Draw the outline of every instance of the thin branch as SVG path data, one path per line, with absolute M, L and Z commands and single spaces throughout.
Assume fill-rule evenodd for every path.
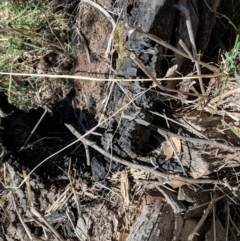
M 188 238 L 188 241 L 192 241 L 195 235 L 197 235 L 198 230 L 200 229 L 207 217 L 212 208 L 215 201 L 216 195 L 215 193 L 214 196 L 212 200 L 205 211 L 198 223 L 194 229 L 191 233 Z
M 142 119 L 138 118 L 134 119 L 137 123 L 147 127 L 152 130 L 159 133 L 161 135 L 165 137 L 166 136 L 170 136 L 178 138 L 182 140 L 187 141 L 194 143 L 209 145 L 215 146 L 221 148 L 233 151 L 240 151 L 240 147 L 236 146 L 231 146 L 224 144 L 218 142 L 214 140 L 208 140 L 196 138 L 183 136 L 176 134 L 164 129 L 150 123 Z M 126 116 L 125 118 L 127 118 Z
M 153 168 L 147 167 L 149 166 L 144 166 L 127 161 L 119 157 L 114 156 L 95 144 L 94 142 L 90 141 L 80 134 L 72 125 L 66 124 L 65 124 L 68 129 L 80 140 L 99 152 L 105 156 L 110 159 L 110 158 L 114 161 L 134 169 L 138 169 L 146 171 L 152 173 L 157 176 L 159 176 L 167 180 L 179 180 L 184 181 L 190 183 L 206 183 L 217 184 L 221 184 L 221 182 L 216 180 L 202 179 L 196 180 L 198 179 L 194 179 L 182 177 L 177 174 L 166 174 L 158 171 Z
M 240 230 L 239 229 L 233 221 L 231 217 L 231 215 L 229 215 L 229 219 L 231 223 L 237 232 L 239 236 L 240 234 Z
M 41 214 L 32 206 L 30 210 L 31 210 L 32 214 L 39 218 L 52 232 L 56 238 L 57 238 L 61 241 L 65 241 L 62 237 L 52 226 L 47 220 L 43 218 Z
M 15 198 L 13 192 L 11 192 L 12 196 L 13 203 L 15 208 L 15 210 L 21 223 L 27 234 L 27 235 L 31 241 L 33 241 L 33 240 L 32 236 L 28 227 L 23 220 L 23 219 L 17 208 L 16 201 L 15 203 Z
M 191 93 L 182 91 L 169 88 L 165 87 L 162 86 L 157 80 L 150 72 L 142 62 L 141 60 L 137 58 L 135 54 L 131 53 L 130 56 L 130 57 L 141 69 L 149 78 L 151 78 L 155 85 L 159 87 L 161 90 L 166 91 L 172 92 L 179 93 L 187 95 L 194 96 L 198 97 L 207 98 L 207 96 L 205 96 L 198 94 Z
M 24 144 L 19 151 L 23 150 L 29 141 L 39 125 L 46 114 L 47 112 L 47 107 L 44 112 L 35 126 L 28 137 Z

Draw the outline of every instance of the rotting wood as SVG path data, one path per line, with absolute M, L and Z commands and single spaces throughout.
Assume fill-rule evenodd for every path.
M 160 241 L 158 240 L 172 241 L 174 234 L 174 225 L 175 216 L 170 204 L 168 204 L 164 198 L 160 196 L 155 196 L 147 195 L 144 199 L 142 209 L 137 219 L 133 225 L 131 231 L 126 240 L 127 241 Z

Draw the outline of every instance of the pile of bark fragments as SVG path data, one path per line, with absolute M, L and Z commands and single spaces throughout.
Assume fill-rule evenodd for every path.
M 27 113 L 9 104 L 5 95 L 0 92 L 0 156 L 1 160 L 0 175 L 1 184 L 0 209 L 0 240 L 50 240 L 54 241 L 73 240 L 103 240 L 134 241 L 177 240 L 186 241 L 239 240 L 240 230 L 239 190 L 240 142 L 238 137 L 240 109 L 239 88 L 235 80 L 230 78 L 225 82 L 226 75 L 222 74 L 219 66 L 201 61 L 197 53 L 205 51 L 215 22 L 215 13 L 219 1 L 209 0 L 203 1 L 145 0 L 121 1 L 99 0 L 95 2 L 88 0 L 68 1 L 66 11 L 71 17 L 69 23 L 72 42 L 76 57 L 76 65 L 72 72 L 76 79 L 71 81 L 59 82 L 57 86 L 47 84 L 38 91 L 38 97 L 42 102 L 43 108 L 32 109 Z

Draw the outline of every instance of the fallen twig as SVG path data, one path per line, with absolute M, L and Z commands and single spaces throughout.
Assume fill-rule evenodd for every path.
M 179 180 L 184 181 L 190 183 L 206 183 L 217 184 L 221 184 L 221 181 L 216 180 L 202 179 L 194 179 L 182 177 L 177 174 L 166 174 L 158 171 L 153 168 L 147 167 L 149 166 L 144 166 L 127 161 L 119 157 L 114 156 L 95 144 L 94 142 L 90 141 L 80 134 L 72 125 L 66 124 L 65 124 L 68 129 L 80 140 L 99 152 L 108 158 L 113 160 L 114 161 L 122 164 L 134 169 L 138 169 L 146 171 L 152 173 L 157 176 L 159 176 L 163 178 L 167 181 L 172 180 Z
M 12 198 L 15 210 L 21 223 L 27 234 L 27 235 L 31 241 L 33 241 L 33 240 L 32 236 L 28 227 L 23 220 L 23 219 L 17 208 L 16 201 L 15 203 L 15 198 L 13 192 L 11 192 L 12 196 Z
M 24 149 L 28 142 L 31 138 L 34 133 L 39 125 L 46 114 L 47 113 L 47 109 L 46 107 L 44 112 L 35 126 L 28 137 L 24 144 L 19 151 L 22 151 L 20 150 Z
M 182 91 L 169 88 L 165 87 L 164 87 L 159 83 L 158 82 L 156 78 L 148 71 L 146 67 L 142 62 L 141 60 L 137 58 L 135 54 L 131 53 L 130 57 L 143 71 L 154 83 L 157 86 L 162 90 L 165 91 L 173 92 L 193 96 L 204 98 L 208 98 L 208 97 L 203 95 L 191 93 Z
M 207 217 L 210 211 L 211 210 L 214 203 L 215 202 L 216 194 L 214 194 L 214 196 L 212 200 L 205 211 L 200 220 L 194 229 L 191 233 L 188 238 L 188 241 L 192 241 L 195 235 L 197 235 L 197 233 L 200 228 L 203 224 Z
M 41 214 L 32 206 L 30 210 L 31 210 L 32 214 L 39 218 L 52 232 L 56 238 L 57 238 L 61 241 L 65 241 L 64 240 L 61 235 L 57 232 L 47 220 L 43 218 Z
M 182 140 L 187 141 L 194 143 L 209 145 L 215 146 L 221 148 L 233 151 L 240 151 L 240 147 L 234 146 L 230 146 L 213 140 L 209 140 L 196 138 L 183 136 L 176 134 L 164 129 L 150 123 L 142 119 L 138 118 L 136 118 L 135 121 L 140 124 L 143 125 L 165 137 L 166 136 L 170 136 L 178 138 Z M 128 118 L 126 115 L 125 118 Z
M 240 92 L 240 87 L 236 88 L 235 88 L 228 91 L 218 96 L 213 98 L 213 99 L 210 100 L 209 104 L 213 104 L 229 96 L 237 93 Z

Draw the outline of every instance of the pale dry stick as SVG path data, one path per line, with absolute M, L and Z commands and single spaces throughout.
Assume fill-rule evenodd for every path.
M 239 229 L 233 221 L 231 217 L 231 215 L 229 215 L 229 219 L 231 223 L 237 232 L 239 236 L 240 234 L 240 230 Z
M 104 119 L 104 114 L 106 110 L 108 103 L 114 87 L 114 82 L 111 82 L 108 87 L 107 91 L 108 95 L 107 95 L 103 109 L 101 112 L 103 113 L 100 115 L 99 122 L 102 122 L 103 117 Z
M 148 112 L 153 114 L 164 118 L 167 119 L 167 120 L 172 122 L 176 124 L 185 128 L 186 128 L 186 126 L 180 122 L 177 121 L 173 119 L 168 117 L 156 112 L 152 111 L 148 111 Z M 208 139 L 208 138 L 196 130 L 192 128 L 191 131 L 193 131 L 193 133 L 206 139 Z
M 15 210 L 21 223 L 27 234 L 27 235 L 31 241 L 33 241 L 33 240 L 32 236 L 28 227 L 23 220 L 23 219 L 17 208 L 16 201 L 15 203 L 15 198 L 13 192 L 11 192 L 13 202 Z
M 213 198 L 207 208 L 204 212 L 204 213 L 198 223 L 195 227 L 191 233 L 188 237 L 188 241 L 192 241 L 195 235 L 197 235 L 197 233 L 203 224 L 212 208 L 213 205 L 215 201 L 216 195 L 215 193 L 213 197 Z
M 213 104 L 229 96 L 240 92 L 240 87 L 236 88 L 235 88 L 228 91 L 216 97 L 214 97 L 214 98 L 210 100 L 209 104 Z
M 192 60 L 193 58 L 193 57 L 190 51 L 182 40 L 180 38 L 179 43 L 180 45 L 185 51 L 189 56 Z M 197 89 L 193 88 L 193 85 L 191 89 L 195 92 L 193 93 L 200 94 L 195 90 Z M 200 80 L 202 77 L 202 75 L 198 75 L 199 77 Z
M 156 79 L 146 67 L 138 57 L 137 59 L 137 56 L 133 53 L 131 53 L 130 56 L 131 59 L 136 63 L 138 67 L 140 67 L 143 72 L 154 82 L 154 85 L 158 86 L 161 90 L 165 91 L 165 87 L 164 87 L 159 83 L 158 82 Z
M 27 190 L 29 199 L 31 205 L 33 205 L 33 200 L 34 202 L 33 198 L 33 194 L 31 188 L 31 186 L 28 178 L 26 181 Z M 23 170 L 23 177 L 26 178 L 27 176 L 26 172 L 27 171 Z
M 79 202 L 77 201 L 77 197 L 73 184 L 70 174 L 70 170 L 72 162 L 72 161 L 71 157 L 69 161 L 68 174 L 67 173 L 70 184 L 72 188 L 73 193 L 75 198 L 76 206 L 77 206 L 78 214 L 81 215 L 81 212 Z M 87 147 L 86 143 L 84 146 L 86 145 Z
M 43 218 L 41 214 L 32 206 L 30 209 L 31 213 L 37 217 L 49 228 L 56 238 L 60 240 L 61 241 L 65 241 L 62 237 L 52 226 L 45 218 Z
M 179 42 L 180 45 L 189 56 L 190 59 L 194 59 L 193 55 L 192 54 L 183 41 L 180 39 Z
M 212 219 L 213 223 L 213 241 L 217 241 L 216 238 L 216 207 L 214 202 L 213 206 L 213 210 L 212 215 L 213 215 Z
M 88 146 L 83 143 L 85 149 L 87 164 L 87 166 L 91 166 L 90 155 Z
M 200 97 L 204 98 L 208 98 L 209 97 L 205 96 L 197 94 L 186 92 L 178 90 L 172 89 L 165 87 L 162 86 L 157 80 L 150 72 L 142 62 L 140 59 L 138 59 L 136 55 L 132 53 L 131 52 L 130 57 L 141 69 L 154 83 L 154 85 L 158 86 L 161 90 L 166 91 L 172 92 L 179 93 L 192 96 Z
M 233 26 L 234 30 L 238 33 L 239 30 L 238 29 L 231 20 L 231 19 L 226 16 L 227 15 L 222 14 L 215 10 L 216 8 L 217 10 L 217 6 L 218 4 L 216 0 L 215 3 L 216 5 L 213 7 L 214 9 L 211 8 L 206 0 L 204 0 L 204 2 L 211 12 L 215 13 L 216 15 L 220 15 L 219 16 L 224 18 L 227 19 L 228 23 L 229 23 Z M 218 1 L 219 3 L 219 0 Z
M 97 3 L 92 1 L 93 0 L 83 0 L 81 1 L 89 4 L 96 8 L 104 14 L 111 23 L 113 28 L 113 29 L 110 36 L 107 47 L 106 53 L 107 57 L 110 52 L 112 42 L 113 38 L 113 34 L 115 30 L 116 26 L 116 24 L 114 20 L 111 16 L 102 6 Z
M 211 201 L 204 203 L 200 205 L 196 206 L 192 208 L 189 208 L 188 211 L 192 211 L 205 206 L 209 205 Z M 225 195 L 222 196 L 215 199 L 215 202 L 217 202 L 221 200 L 227 196 Z
M 31 220 L 32 221 L 33 221 L 37 224 L 42 227 L 43 232 L 45 236 L 45 239 L 48 240 L 49 238 L 47 233 L 47 229 L 49 232 L 49 229 L 45 226 L 47 225 L 45 225 L 36 219 L 37 218 L 32 217 Z
M 39 125 L 46 114 L 47 112 L 47 107 L 44 112 L 35 126 L 28 137 L 24 144 L 20 149 L 19 151 L 23 150 L 29 141 Z
M 185 53 L 173 46 L 159 38 L 151 34 L 145 32 L 138 28 L 131 27 L 129 26 L 125 26 L 128 27 L 130 29 L 128 33 L 130 35 L 135 31 L 141 34 L 141 35 L 151 39 L 152 40 L 169 49 L 170 49 L 180 55 L 181 55 L 186 58 L 197 62 L 201 65 L 207 68 L 215 73 L 218 73 L 220 69 L 212 65 L 210 65 L 206 63 L 196 59 L 190 59 L 190 57 Z
M 112 155 L 111 154 L 95 144 L 94 142 L 90 141 L 80 134 L 72 125 L 66 124 L 65 124 L 68 129 L 80 140 L 99 152 L 108 158 L 112 158 L 112 160 L 119 163 L 134 169 L 138 169 L 143 170 L 166 179 L 166 181 L 171 180 L 179 180 L 191 183 L 206 183 L 217 184 L 221 184 L 221 181 L 205 179 L 204 180 L 202 179 L 200 180 L 182 177 L 177 174 L 166 174 L 158 171 L 153 168 L 147 167 L 149 166 L 144 166 L 137 164 L 132 163 L 121 158 L 116 156 Z
M 225 241 L 226 241 L 230 240 L 228 239 L 229 229 L 229 223 L 230 209 L 228 204 L 227 203 L 226 201 L 225 204 L 226 206 L 227 204 L 227 210 L 226 217 L 227 215 L 226 219 L 227 223 L 226 221 L 226 236 Z
M 136 80 L 137 79 L 129 79 L 119 78 L 120 79 L 112 78 L 113 79 L 99 78 L 92 77 L 77 75 L 64 75 L 44 74 L 39 74 L 21 73 L 1 72 L 0 71 L 0 75 L 4 75 L 21 76 L 40 77 L 52 78 L 56 79 L 64 79 L 69 78 L 67 79 L 82 80 L 93 81 L 102 82 L 106 81 L 113 82 L 121 81 L 126 82 L 135 82 Z M 192 75 L 194 76 L 176 77 L 160 78 L 156 78 L 157 81 L 164 81 L 179 80 L 179 78 L 186 80 L 191 79 L 197 79 L 201 76 L 196 75 Z M 229 75 L 222 73 L 220 74 L 215 74 L 201 75 L 202 78 L 209 78 L 226 77 Z M 144 81 L 150 81 L 153 79 L 138 79 L 137 80 Z
M 76 233 L 76 229 L 70 216 L 69 213 L 68 207 L 67 206 L 66 214 L 71 224 L 75 234 L 78 238 L 80 241 L 84 241 L 83 240 L 79 235 L 77 231 Z M 82 233 L 84 234 L 83 231 Z
M 181 97 L 177 95 L 174 96 L 165 92 L 161 92 L 161 95 L 165 97 L 165 98 L 167 97 L 171 98 L 169 100 L 172 98 L 174 100 L 180 100 L 185 104 L 193 104 L 195 103 L 200 99 L 198 98 L 194 100 L 188 100 L 184 99 Z M 158 91 L 155 92 L 159 93 Z
M 23 185 L 29 176 L 40 166 L 48 160 L 52 158 L 53 157 L 66 149 L 71 146 L 80 141 L 80 140 L 93 132 L 99 127 L 107 121 L 114 117 L 115 116 L 120 112 L 124 110 L 124 109 L 138 98 L 142 96 L 144 94 L 148 92 L 152 87 L 151 87 L 144 91 L 140 94 L 136 96 L 130 101 L 125 105 L 122 107 L 117 111 L 111 115 L 104 121 L 101 122 L 86 133 L 80 138 L 74 141 L 68 145 L 46 158 L 42 161 L 35 167 L 31 170 L 27 177 L 22 181 L 18 187 L 10 187 L 13 188 L 17 189 L 19 188 Z
M 56 201 L 52 204 L 52 206 L 47 209 L 46 212 L 47 214 L 51 214 L 49 213 L 56 211 L 59 206 L 60 206 L 59 204 L 62 199 L 70 189 L 71 187 L 68 185 L 65 189 L 65 191 L 61 194 L 59 196 Z M 72 195 L 67 195 L 70 196 Z
M 192 24 L 191 22 L 189 10 L 187 8 L 180 4 L 175 4 L 177 5 L 174 5 L 178 10 L 184 13 L 186 21 L 187 28 L 189 36 L 190 41 L 192 46 L 193 56 L 194 57 L 193 59 L 195 63 L 198 75 L 201 75 L 201 71 L 199 63 L 196 60 L 198 59 L 197 54 L 197 52 L 195 40 L 193 32 Z M 202 95 L 205 95 L 205 89 L 204 87 L 202 78 L 200 76 L 199 81 L 200 87 Z
M 213 140 L 208 140 L 196 138 L 183 136 L 176 134 L 164 129 L 150 123 L 142 119 L 138 118 L 134 119 L 137 123 L 147 127 L 151 130 L 152 130 L 159 133 L 160 135 L 165 136 L 170 136 L 175 137 L 184 141 L 188 141 L 194 143 L 209 145 L 215 146 L 221 148 L 233 151 L 240 151 L 240 147 L 235 146 L 231 146 L 223 144 Z M 126 116 L 125 118 L 127 118 Z

